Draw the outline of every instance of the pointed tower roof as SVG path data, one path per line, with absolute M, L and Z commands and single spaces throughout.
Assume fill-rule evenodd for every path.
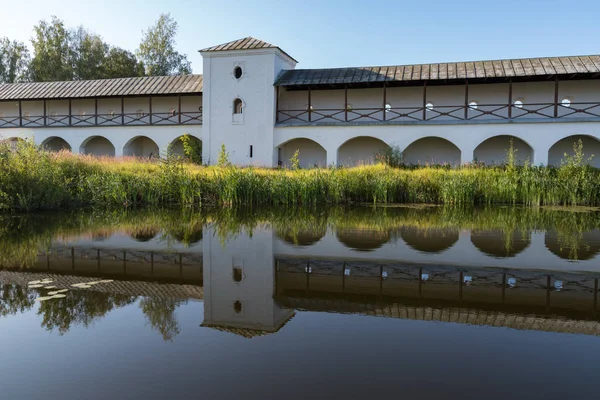
M 271 48 L 280 50 L 281 52 L 294 61 L 297 62 L 294 58 L 277 46 L 261 40 L 251 37 L 247 37 L 241 39 L 210 47 L 200 50 L 200 52 L 207 52 L 228 51 L 245 50 L 264 49 Z

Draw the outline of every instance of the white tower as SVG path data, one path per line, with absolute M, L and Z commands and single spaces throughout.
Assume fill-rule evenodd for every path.
M 277 155 L 274 146 L 274 127 L 276 115 L 276 89 L 273 84 L 280 72 L 285 69 L 294 69 L 297 62 L 286 53 L 276 46 L 250 37 L 200 50 L 203 57 L 203 158 L 208 164 L 216 165 L 221 147 L 224 143 L 230 160 L 235 165 L 275 166 Z

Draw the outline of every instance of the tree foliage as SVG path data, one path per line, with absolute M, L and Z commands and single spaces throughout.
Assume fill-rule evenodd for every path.
M 180 74 L 187 74 L 191 73 L 191 64 L 187 59 L 187 55 L 181 54 L 175 50 L 176 43 L 175 39 L 178 29 L 178 23 L 168 14 L 161 14 L 159 18 L 153 26 L 149 27 L 147 31 L 143 32 L 143 37 L 138 52 L 138 57 L 144 62 L 147 76 L 162 76 Z
M 36 81 L 58 81 L 71 80 L 73 77 L 73 68 L 71 63 L 72 59 L 70 41 L 70 34 L 62 21 L 53 15 L 49 22 L 45 21 L 41 21 L 34 28 L 34 36 L 31 41 L 34 55 L 30 65 L 31 80 Z
M 113 47 L 109 49 L 104 62 L 104 78 L 112 78 L 127 77 L 144 76 L 144 66 L 143 62 L 138 61 L 135 55 L 128 51 L 118 47 Z
M 34 35 L 31 41 L 34 58 L 30 58 L 28 49 L 25 44 L 4 39 L 0 39 L 0 82 L 39 81 L 58 81 L 104 79 L 128 77 L 182 74 L 191 73 L 191 66 L 186 55 L 179 54 L 175 49 L 175 36 L 177 32 L 177 22 L 168 14 L 162 14 L 156 24 L 145 31 L 137 55 L 124 49 L 106 43 L 101 36 L 86 29 L 82 26 L 75 28 L 68 28 L 62 20 L 54 16 L 47 20 L 40 21 L 34 28 Z
M 0 83 L 10 83 L 26 81 L 27 80 L 28 68 L 30 60 L 29 50 L 25 44 L 21 42 L 13 41 L 7 38 L 0 38 Z

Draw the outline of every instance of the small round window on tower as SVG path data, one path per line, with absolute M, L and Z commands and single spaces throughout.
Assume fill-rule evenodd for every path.
M 240 66 L 236 66 L 234 69 L 233 74 L 234 72 L 234 76 L 236 79 L 240 79 L 242 76 L 243 72 L 241 67 Z

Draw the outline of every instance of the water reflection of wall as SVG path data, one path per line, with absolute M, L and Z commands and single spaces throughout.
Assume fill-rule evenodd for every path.
M 545 245 L 547 249 L 557 256 L 564 259 L 584 261 L 594 259 L 600 251 L 600 229 L 586 232 L 579 232 L 575 231 L 567 234 L 560 234 L 556 232 L 547 232 L 545 239 Z
M 460 231 L 449 228 L 439 229 L 422 229 L 410 227 L 403 227 L 396 230 L 379 231 L 358 229 L 330 230 L 319 241 L 299 247 L 276 237 L 274 248 L 275 254 L 308 257 L 344 257 L 358 259 L 400 260 L 423 263 L 438 263 L 471 266 L 505 267 L 527 269 L 545 269 L 579 271 L 600 271 L 598 259 L 600 252 L 600 230 L 579 234 L 557 236 L 556 233 L 539 231 L 465 230 Z
M 457 229 L 445 228 L 439 228 L 421 229 L 412 227 L 401 228 L 400 236 L 407 245 L 417 251 L 428 253 L 438 253 L 446 250 L 452 247 L 459 239 L 459 233 Z
M 475 247 L 479 249 L 483 253 L 493 257 L 503 258 L 504 257 L 513 257 L 525 250 L 530 244 L 530 232 L 511 231 L 507 232 L 498 229 L 496 230 L 474 230 L 471 234 L 471 241 Z
M 273 232 L 270 228 L 262 227 L 253 230 L 251 235 L 246 233 L 231 237 L 222 241 L 214 235 L 212 227 L 206 227 L 203 244 L 205 290 L 204 295 L 204 326 L 214 327 L 231 331 L 245 336 L 277 331 L 293 315 L 293 311 L 279 306 L 273 298 L 274 279 Z
M 276 298 L 299 298 L 320 299 L 332 306 L 338 301 L 361 303 L 401 303 L 407 305 L 424 305 L 446 307 L 460 307 L 509 311 L 521 313 L 556 313 L 571 314 L 579 312 L 592 317 L 598 309 L 598 274 L 579 274 L 563 272 L 490 268 L 461 267 L 423 264 L 409 264 L 372 261 L 332 260 L 278 257 L 276 261 L 277 267 Z

